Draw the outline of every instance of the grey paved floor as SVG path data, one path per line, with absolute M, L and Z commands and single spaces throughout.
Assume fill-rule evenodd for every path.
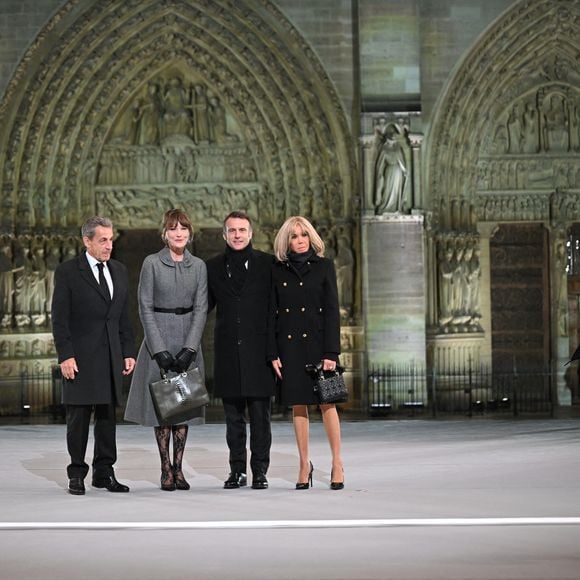
M 312 457 L 315 467 L 314 487 L 306 492 L 293 490 L 298 470 L 291 423 L 275 423 L 269 490 L 222 490 L 227 462 L 223 424 L 213 424 L 190 430 L 184 470 L 193 488 L 188 492 L 163 492 L 158 489 L 158 457 L 151 429 L 126 425 L 119 426 L 117 477 L 131 486 L 131 493 L 119 495 L 88 487 L 85 497 L 73 497 L 66 492 L 64 426 L 0 426 L 0 579 L 172 579 L 183 578 L 253 580 L 308 579 L 516 579 L 537 580 L 580 579 L 580 423 L 579 419 L 531 421 L 372 421 L 343 423 L 346 490 L 329 491 L 329 452 L 321 423 L 312 424 Z

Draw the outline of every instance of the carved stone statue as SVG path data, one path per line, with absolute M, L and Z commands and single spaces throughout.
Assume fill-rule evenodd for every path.
M 3 236 L 1 240 L 0 253 L 0 327 L 5 328 L 10 327 L 12 323 L 14 288 L 14 274 L 15 270 L 12 258 L 12 247 L 9 237 Z
M 208 114 L 208 101 L 205 86 L 200 84 L 194 86 L 193 91 L 193 103 L 194 125 L 194 139 L 197 144 L 207 144 L 210 140 L 210 134 Z
M 161 105 L 159 93 L 159 86 L 155 83 L 150 83 L 147 90 L 147 95 L 138 113 L 138 123 L 136 137 L 136 144 L 141 145 L 157 145 L 159 142 L 159 127 L 161 116 Z
M 192 129 L 191 108 L 187 92 L 182 83 L 180 77 L 172 77 L 169 81 L 167 86 L 163 95 L 163 106 L 164 110 L 162 120 L 162 134 L 163 138 L 174 135 L 185 135 L 192 138 Z
M 524 114 L 524 120 L 523 131 L 524 135 L 523 152 L 526 153 L 537 153 L 539 149 L 539 134 L 538 113 L 535 107 L 528 103 L 527 102 Z
M 410 156 L 410 149 L 405 137 L 394 124 L 389 124 L 383 137 L 379 134 L 379 147 L 375 162 L 374 181 L 374 197 L 373 202 L 376 216 L 384 213 L 407 212 L 410 208 L 410 204 L 406 196 L 409 184 Z
M 522 151 L 523 141 L 523 133 L 521 104 L 517 103 L 513 108 L 508 118 L 507 124 L 509 140 L 509 153 L 519 153 Z
M 339 301 L 341 313 L 344 317 L 348 318 L 352 316 L 353 298 L 353 289 L 354 267 L 355 260 L 349 239 L 345 234 L 337 236 L 337 248 L 334 260 L 336 271 L 338 289 Z
M 554 95 L 550 98 L 549 107 L 544 110 L 544 147 L 546 151 L 568 151 L 569 147 L 568 115 L 567 114 L 565 100 L 558 95 Z
M 445 246 L 441 245 L 438 252 L 438 297 L 439 315 L 438 320 L 440 327 L 445 327 L 452 319 L 451 300 L 452 302 L 453 266 L 452 262 L 453 258 L 453 248 L 449 243 Z

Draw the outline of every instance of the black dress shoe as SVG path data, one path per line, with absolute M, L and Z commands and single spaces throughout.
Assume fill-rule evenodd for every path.
M 84 483 L 82 478 L 76 477 L 69 479 L 69 483 L 68 490 L 70 494 L 77 495 L 85 495 L 85 488 Z
M 268 487 L 268 481 L 265 475 L 263 474 L 258 474 L 253 477 L 252 484 L 252 489 L 267 489 Z
M 233 489 L 243 487 L 247 485 L 247 477 L 245 473 L 233 472 L 230 473 L 228 479 L 224 483 L 224 489 Z
M 114 475 L 106 477 L 97 479 L 93 479 L 92 486 L 96 488 L 102 488 L 106 489 L 111 492 L 122 493 L 129 492 L 129 487 L 117 481 Z

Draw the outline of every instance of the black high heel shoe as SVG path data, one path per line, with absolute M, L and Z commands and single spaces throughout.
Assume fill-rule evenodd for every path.
M 176 470 L 174 467 L 173 472 L 175 485 L 175 489 L 180 490 L 189 490 L 190 486 L 185 478 L 181 469 Z
M 344 469 L 342 469 L 343 477 L 343 481 L 339 482 L 337 482 L 333 481 L 333 471 L 331 471 L 331 476 L 330 489 L 333 490 L 340 490 L 344 489 Z
M 164 491 L 174 491 L 176 488 L 174 476 L 172 469 L 168 470 L 162 469 L 161 479 L 161 483 L 160 488 Z
M 299 490 L 308 489 L 313 486 L 313 465 L 311 461 L 310 462 L 310 470 L 308 475 L 307 482 L 303 483 L 298 482 L 297 484 L 296 482 L 296 489 Z

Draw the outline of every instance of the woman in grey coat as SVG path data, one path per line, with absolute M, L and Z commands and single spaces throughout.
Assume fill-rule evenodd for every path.
M 178 489 L 186 490 L 190 487 L 182 472 L 182 459 L 188 432 L 188 424 L 204 424 L 204 407 L 200 408 L 195 416 L 186 423 L 175 425 L 159 424 L 149 390 L 149 383 L 159 380 L 161 372 L 182 372 L 197 364 L 203 377 L 203 360 L 200 345 L 207 315 L 207 276 L 205 263 L 190 253 L 185 247 L 192 238 L 193 230 L 189 217 L 182 210 L 172 209 L 165 213 L 162 226 L 162 238 L 166 245 L 164 249 L 145 258 L 141 271 L 138 292 L 139 312 L 144 331 L 144 339 L 139 352 L 126 407 L 125 419 L 142 425 L 153 426 L 161 460 L 161 489 L 167 491 Z M 170 457 L 169 446 L 173 438 L 173 465 Z

